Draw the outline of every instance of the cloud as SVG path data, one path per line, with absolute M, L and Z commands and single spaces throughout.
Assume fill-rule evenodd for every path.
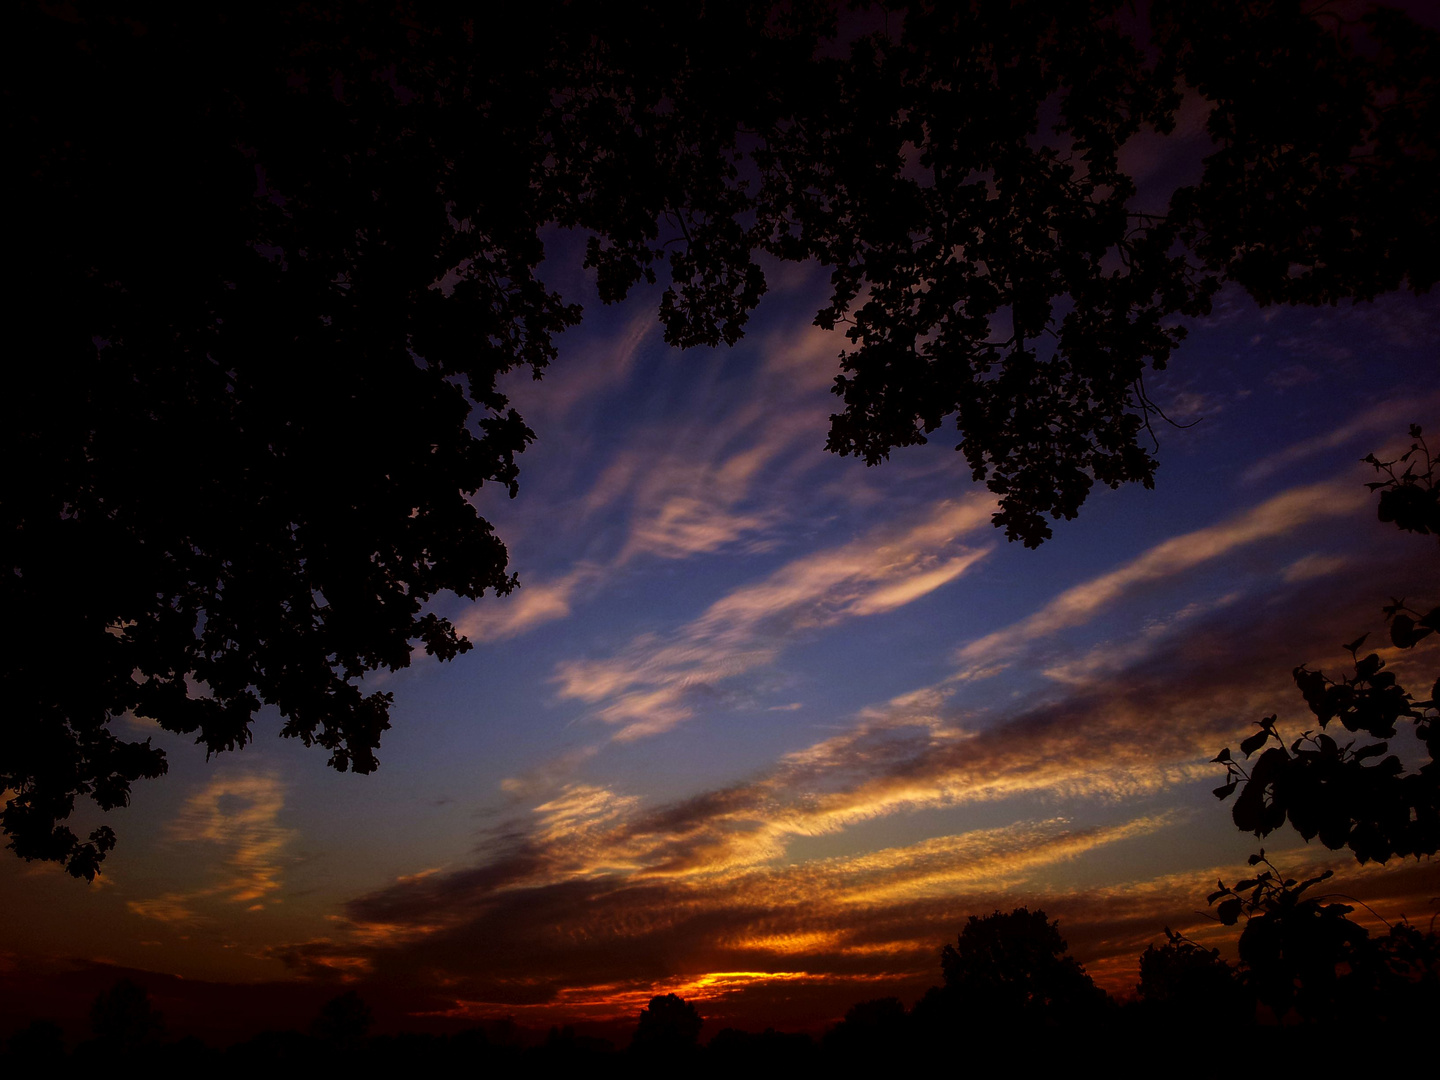
M 1214 775 L 1209 760 L 1220 746 L 1244 733 L 1244 719 L 1287 709 L 1305 719 L 1288 674 L 1298 661 L 1326 658 L 1334 644 L 1373 616 L 1376 579 L 1387 579 L 1394 566 L 1379 563 L 1327 590 L 1288 590 L 1283 580 L 1241 616 L 1230 602 L 1196 605 L 1122 643 L 1094 650 L 1067 666 L 1058 688 L 1045 688 L 985 724 L 966 716 L 956 683 L 924 688 L 863 711 L 849 729 L 786 755 L 769 772 L 746 783 L 708 793 L 599 832 L 586 830 L 587 849 L 567 848 L 567 874 L 593 873 L 617 858 L 636 873 L 657 877 L 729 873 L 782 857 L 796 838 L 836 834 L 864 822 L 901 814 L 1021 799 L 1078 799 L 1114 803 Z
M 680 559 L 738 547 L 751 550 L 764 544 L 764 535 L 792 512 L 786 488 L 834 460 L 821 451 L 828 429 L 839 356 L 846 343 L 843 334 L 810 326 L 787 327 L 759 339 L 760 364 L 750 373 L 743 394 L 714 384 L 682 423 L 668 413 L 663 421 L 632 431 L 628 445 L 615 453 L 580 502 L 586 517 L 624 511 L 628 521 L 626 541 L 614 561 L 617 566 L 641 556 Z M 755 495 L 762 488 L 767 497 L 762 503 Z
M 1255 483 L 1323 452 L 1344 446 L 1364 436 L 1394 444 L 1397 436 L 1407 430 L 1409 424 L 1433 412 L 1440 403 L 1440 395 L 1431 394 L 1417 401 L 1411 398 L 1393 399 L 1372 406 L 1349 421 L 1323 434 L 1301 441 L 1262 459 L 1242 473 L 1242 483 Z
M 923 688 L 860 712 L 848 728 L 790 754 L 744 782 L 655 806 L 603 785 L 571 784 L 517 821 L 474 867 L 400 881 L 348 903 L 330 941 L 305 943 L 282 955 L 297 971 L 366 970 L 376 979 L 409 981 L 437 1013 L 472 1017 L 512 1012 L 547 1023 L 632 1015 L 651 993 L 673 991 L 705 1003 L 706 1016 L 783 1021 L 786 994 L 815 1010 L 892 992 L 914 998 L 936 979 L 935 949 L 957 931 L 965 916 L 1027 903 L 1060 918 L 1073 950 L 1114 990 L 1133 986 L 1138 953 L 1167 925 L 1204 935 L 1203 898 L 1215 876 L 1238 876 L 1248 840 L 1236 834 L 1236 865 L 1158 876 L 1133 871 L 1125 884 L 1083 889 L 1065 883 L 1087 875 L 1066 868 L 1147 837 L 1184 845 L 1195 810 L 1151 810 L 1126 817 L 1115 809 L 1135 795 L 1216 778 L 1210 757 L 1245 729 L 1246 719 L 1278 710 L 1286 725 L 1308 722 L 1288 672 L 1298 660 L 1319 660 L 1375 613 L 1377 583 L 1426 572 L 1429 551 L 1365 563 L 1323 589 L 1279 578 L 1239 616 L 1234 605 L 1196 608 L 1152 635 L 1105 678 L 1054 685 L 981 724 L 958 700 L 965 684 Z M 797 843 L 884 820 L 949 807 L 945 834 L 829 858 L 798 857 Z M 1350 891 L 1387 896 L 1382 914 L 1420 913 L 1440 871 L 1427 865 L 1419 877 L 1361 879 Z M 1275 838 L 1266 845 L 1292 865 L 1331 858 Z M 1011 824 L 977 825 L 965 808 L 983 806 L 989 821 L 1010 812 Z M 1095 806 L 1109 807 L 1102 821 L 1073 820 Z M 1202 791 L 1205 810 L 1225 813 Z
M 1346 477 L 1291 489 L 1225 521 L 1160 543 L 1121 567 L 1067 590 L 1027 618 L 972 642 L 959 651 L 960 679 L 986 677 L 1004 669 L 1013 658 L 1037 640 L 1083 624 L 1137 588 L 1169 579 L 1227 554 L 1240 547 L 1285 534 L 1319 519 L 1352 515 L 1369 504 L 1370 496 L 1361 485 Z
M 676 559 L 718 551 L 764 529 L 771 520 L 767 515 L 736 512 L 727 507 L 690 494 L 667 494 L 648 508 L 649 512 L 638 515 L 621 558 L 625 561 L 641 553 Z
M 1043 669 L 1044 676 L 1053 681 L 1078 685 L 1094 684 L 1111 677 L 1149 656 L 1161 641 L 1182 629 L 1185 623 L 1199 616 L 1234 604 L 1242 598 L 1241 592 L 1231 592 L 1209 602 L 1193 602 L 1174 612 L 1148 621 L 1129 641 L 1106 641 L 1094 646 L 1077 658 L 1063 660 Z M 1294 580 L 1287 571 L 1282 577 L 1286 583 Z
M 738 992 L 775 982 L 855 984 L 895 980 L 897 968 L 932 967 L 935 944 L 951 934 L 958 920 L 956 901 L 984 896 L 987 901 L 1025 883 L 1036 869 L 1168 825 L 1158 819 L 1106 829 L 1073 830 L 1055 819 L 934 840 L 851 858 L 813 861 L 800 867 L 758 866 L 735 874 L 653 879 L 615 873 L 582 880 L 548 878 L 501 883 L 464 873 L 398 884 L 348 905 L 346 940 L 313 941 L 276 953 L 300 971 L 370 970 L 389 980 L 420 972 L 449 984 L 450 1007 L 475 1016 L 496 1008 L 554 1007 L 589 1015 L 632 1013 L 652 992 L 671 990 L 698 1002 L 720 1002 Z M 432 916 L 466 913 L 435 926 Z M 376 927 L 396 928 L 392 934 L 376 934 Z M 428 924 L 423 936 L 406 930 Z
M 508 777 L 501 781 L 501 789 L 508 795 L 517 799 L 531 798 L 546 792 L 552 792 L 573 777 L 583 764 L 598 754 L 599 746 L 585 746 L 570 749 L 543 762 L 539 765 L 515 776 Z
M 169 843 L 180 845 L 204 844 L 221 850 L 219 879 L 194 889 L 169 892 L 161 896 L 130 901 L 127 906 L 133 913 L 162 922 L 187 923 L 202 918 L 195 908 L 199 901 L 217 900 L 256 911 L 279 901 L 274 895 L 282 886 L 284 852 L 294 833 L 278 823 L 285 795 L 278 777 L 254 773 L 215 777 L 187 800 L 167 829 Z
M 1352 560 L 1345 556 L 1311 553 L 1292 562 L 1282 573 L 1283 580 L 1288 583 L 1329 577 L 1348 566 Z
M 797 392 L 810 394 L 827 393 L 833 386 L 840 371 L 840 356 L 849 344 L 841 332 L 822 329 L 814 325 L 791 325 L 764 338 L 762 345 L 766 372 L 791 385 Z
M 663 641 L 649 635 L 636 638 L 612 658 L 566 661 L 556 668 L 559 697 L 598 706 L 595 716 L 619 728 L 616 738 L 626 740 L 667 731 L 693 714 L 697 698 L 742 674 L 771 663 L 794 635 L 835 625 L 847 619 L 878 614 L 901 607 L 953 581 L 987 553 L 988 548 L 957 550 L 957 539 L 988 524 L 993 500 L 976 497 L 937 505 L 917 523 L 905 529 L 883 528 L 849 543 L 794 560 L 759 582 L 739 588 L 712 604 L 704 614 Z
M 588 405 L 598 395 L 623 383 L 643 347 L 656 336 L 659 324 L 651 310 L 642 310 L 633 315 L 613 337 L 578 349 L 566 349 L 544 372 L 543 378 L 536 379 L 528 368 L 520 368 L 506 380 L 504 388 L 512 403 L 536 429 L 559 427 L 581 406 Z
M 774 542 L 768 535 L 794 511 L 795 500 L 784 495 L 787 487 L 830 460 L 820 450 L 828 423 L 827 387 L 833 378 L 839 335 L 812 330 L 770 336 L 762 345 L 764 356 L 751 380 L 750 392 L 733 398 L 717 393 L 718 414 L 676 422 L 671 411 L 656 423 L 634 425 L 580 494 L 570 497 L 570 512 L 557 529 L 553 514 L 529 523 L 529 544 L 543 549 L 557 539 L 586 538 L 590 556 L 546 577 L 522 571 L 523 586 L 505 598 L 489 598 L 468 607 L 454 620 L 460 633 L 485 643 L 516 637 L 568 616 L 628 565 L 642 558 L 682 560 L 725 551 L 751 553 L 767 549 Z M 653 319 L 636 317 L 610 346 L 604 360 L 567 368 L 535 394 L 525 381 L 509 388 L 523 408 L 558 426 L 577 403 L 623 386 L 638 351 L 654 327 Z M 509 520 L 505 530 L 511 541 L 528 536 L 524 521 Z M 575 472 L 574 460 L 589 460 L 590 453 L 573 455 L 558 471 Z M 514 518 L 509 504 L 487 512 Z M 822 366 L 816 349 L 833 354 Z M 703 408 L 716 411 L 708 397 Z
M 473 641 L 493 642 L 523 635 L 540 626 L 570 616 L 572 600 L 597 584 L 603 576 L 603 572 L 593 565 L 583 564 L 555 580 L 526 581 L 506 597 L 486 598 L 472 605 L 454 620 L 456 631 Z
M 819 450 L 824 441 L 830 409 L 827 391 L 834 378 L 842 336 L 810 328 L 773 334 L 761 342 L 762 361 L 750 379 L 749 392 L 732 398 L 717 389 L 681 424 L 668 413 L 663 421 L 633 430 L 628 444 L 613 455 L 579 503 L 584 517 L 623 512 L 627 520 L 626 540 L 614 560 L 616 567 L 641 556 L 675 559 L 763 543 L 762 535 L 786 515 L 786 499 L 772 497 L 785 486 L 828 460 Z M 772 499 L 759 506 L 754 495 L 761 484 Z
M 674 560 L 762 542 L 762 535 L 786 516 L 785 500 L 772 498 L 788 482 L 826 462 L 820 451 L 829 414 L 823 398 L 797 396 L 795 388 L 782 381 L 778 386 L 762 372 L 753 396 L 719 416 L 698 424 L 692 419 L 679 426 L 668 422 L 637 433 L 631 446 L 614 456 L 582 502 L 587 515 L 613 512 L 625 505 L 627 536 L 614 561 L 617 567 L 644 555 Z M 754 495 L 761 484 L 773 501 L 758 503 Z

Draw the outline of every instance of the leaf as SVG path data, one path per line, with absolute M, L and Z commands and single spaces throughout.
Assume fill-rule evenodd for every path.
M 1361 761 L 1366 759 L 1384 754 L 1388 749 L 1388 743 L 1381 742 L 1362 747 L 1358 750 L 1352 752 L 1352 759 L 1356 761 Z
M 1392 643 L 1398 648 L 1407 649 L 1413 646 L 1417 639 L 1415 635 L 1416 625 L 1412 618 L 1404 614 L 1396 614 L 1391 622 L 1390 631 Z
M 1232 760 L 1230 748 L 1226 747 L 1220 751 L 1218 755 L 1212 759 L 1212 763 L 1221 763 L 1228 762 Z
M 1261 730 L 1246 738 L 1240 745 L 1241 750 L 1247 758 L 1262 746 L 1269 738 L 1269 730 Z
M 1238 781 L 1233 780 L 1226 784 L 1216 788 L 1212 792 L 1217 799 L 1223 800 L 1229 797 L 1236 788 Z
M 1217 909 L 1217 915 L 1223 925 L 1232 926 L 1237 923 L 1243 910 L 1243 901 L 1238 898 L 1232 898 L 1221 903 Z
M 1238 797 L 1232 809 L 1232 817 L 1236 826 L 1243 831 L 1263 837 L 1285 822 L 1286 807 L 1282 798 L 1279 783 L 1291 765 L 1291 760 L 1283 748 L 1273 747 L 1264 752 L 1257 761 L 1250 780 Z
M 1347 651 L 1353 654 L 1357 652 L 1369 636 L 1368 632 L 1363 634 L 1353 642 L 1342 646 Z

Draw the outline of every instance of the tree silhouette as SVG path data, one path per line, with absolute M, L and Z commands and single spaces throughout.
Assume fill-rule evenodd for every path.
M 0 499 L 7 564 L 0 602 L 19 634 L 5 655 L 0 690 L 14 718 L 0 737 L 3 826 L 16 852 L 91 878 L 116 837 L 106 826 L 81 840 L 64 824 L 79 797 L 111 810 L 166 766 L 158 748 L 117 738 L 109 723 L 134 712 L 220 752 L 245 745 L 258 708 L 276 706 L 286 735 L 325 747 L 335 768 L 370 772 L 392 699 L 357 685 L 366 672 L 407 666 L 414 647 L 448 660 L 470 644 L 424 604 L 444 591 L 472 598 L 513 588 L 503 545 L 465 497 L 489 482 L 516 491 L 516 457 L 534 436 L 496 387 L 516 367 L 540 374 L 580 312 L 539 280 L 544 226 L 584 230 L 602 301 L 619 301 L 637 281 L 665 281 L 658 312 L 671 345 L 734 343 L 766 286 L 757 256 L 817 260 L 831 271 L 832 296 L 815 321 L 847 329 L 829 448 L 875 462 L 955 418 L 969 471 L 1002 497 L 996 523 L 1032 547 L 1050 534 L 1047 517 L 1074 517 L 1093 483 L 1153 482 L 1144 371 L 1162 367 L 1221 281 L 1234 279 L 1261 302 L 1327 302 L 1435 282 L 1435 35 L 1388 11 L 1347 23 L 1289 0 L 1263 5 L 1160 1 L 1139 21 L 1117 0 L 887 4 L 894 23 L 840 46 L 837 7 L 826 2 L 604 5 L 545 0 L 487 10 L 482 21 L 380 0 L 366 4 L 57 6 L 29 0 L 6 14 L 25 48 L 6 69 L 6 133 L 16 161 L 13 246 L 27 261 L 12 285 L 14 364 L 0 436 L 10 478 Z M 1141 211 L 1119 150 L 1142 127 L 1172 131 L 1183 79 L 1211 104 L 1212 153 L 1198 182 Z
M 310 1034 L 332 1052 L 341 1053 L 354 1053 L 360 1049 L 369 1033 L 373 1020 L 371 1010 L 356 991 L 351 990 L 337 996 L 324 1005 L 311 1025 Z
M 1182 1025 L 1228 1029 L 1251 1022 L 1254 1017 L 1254 1000 L 1241 981 L 1236 970 L 1220 957 L 1219 950 L 1206 948 L 1166 927 L 1166 944 L 1158 947 L 1148 945 L 1139 962 L 1140 979 L 1136 989 L 1138 999 L 1147 1009 L 1147 1019 L 1171 1026 Z
M 837 1061 L 878 1063 L 881 1058 L 892 1058 L 909 1040 L 909 1017 L 903 1003 L 895 996 L 857 1003 L 848 1009 L 842 1021 L 824 1035 L 824 1049 Z
M 694 1052 L 698 1046 L 699 1034 L 703 1025 L 703 1019 L 695 1008 L 676 995 L 672 993 L 652 997 L 647 1008 L 642 1009 L 631 1043 L 632 1052 L 648 1057 L 665 1058 L 678 1058 Z
M 98 995 L 91 1008 L 90 1023 L 97 1045 L 109 1056 L 133 1053 L 158 1041 L 164 1031 L 163 1017 L 151 1005 L 147 990 L 127 979 L 121 979 L 109 990 Z
M 1076 960 L 1068 955 L 1068 948 L 1056 921 L 1049 921 L 1044 911 L 1019 907 L 1008 913 L 997 912 L 985 917 L 970 916 L 954 945 L 945 945 L 940 957 L 944 983 L 941 996 L 951 1010 L 980 1022 L 1011 1026 L 1065 1022 L 1084 1023 L 1092 1019 L 1105 998 Z
M 11 1062 L 17 1067 L 23 1069 L 55 1071 L 65 1057 L 64 1034 L 60 1026 L 50 1020 L 36 1019 L 9 1037 L 7 1050 Z

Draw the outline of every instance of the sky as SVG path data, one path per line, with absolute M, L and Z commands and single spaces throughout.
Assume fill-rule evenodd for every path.
M 1365 453 L 1403 448 L 1409 423 L 1440 431 L 1437 302 L 1398 294 L 1353 307 L 1262 310 L 1228 289 L 1148 389 L 1179 427 L 1158 425 L 1156 488 L 1101 489 L 1037 551 L 1009 543 L 990 523 L 994 497 L 970 479 L 950 429 L 874 468 L 824 451 L 841 338 L 811 325 L 827 281 L 815 266 L 767 266 L 770 289 L 737 347 L 678 351 L 662 343 L 653 290 L 604 308 L 565 235 L 555 235 L 546 279 L 588 311 L 540 382 L 516 374 L 507 389 L 538 438 L 522 459 L 519 497 L 486 487 L 474 500 L 507 544 L 522 586 L 506 597 L 436 603 L 477 645 L 448 664 L 419 656 L 411 669 L 366 680 L 396 699 L 375 775 L 334 774 L 322 753 L 276 737 L 279 717 L 263 712 L 250 747 L 215 757 L 142 719 L 124 718 L 119 732 L 166 748 L 170 775 L 136 785 L 132 806 L 105 816 L 121 840 L 92 885 L 49 865 L 0 858 L 0 991 L 8 1018 L 81 1018 L 92 994 L 126 973 L 145 978 L 161 1010 L 213 1037 L 240 1037 L 246 1024 L 304 1024 L 318 1001 L 355 987 L 392 1028 L 510 1019 L 523 1027 L 627 1032 L 650 995 L 674 991 L 700 1008 L 708 1036 L 727 1026 L 819 1030 L 857 1001 L 893 995 L 910 1004 L 939 979 L 938 951 L 972 916 L 1029 904 L 1058 919 L 1073 952 L 1112 994 L 1133 991 L 1139 954 L 1169 927 L 1224 945 L 1204 900 L 1218 879 L 1237 879 L 1260 841 L 1238 832 L 1211 791 L 1225 776 L 1210 760 L 1273 712 L 1291 737 L 1311 726 L 1290 674 L 1298 664 L 1341 669 L 1344 643 L 1369 630 L 1383 642 L 1381 607 L 1391 596 L 1437 597 L 1435 546 L 1377 522 Z M 1284 830 L 1263 845 L 1286 871 L 1333 865 L 1337 890 L 1365 900 L 1379 917 L 1429 924 L 1440 882 L 1432 861 L 1362 867 Z M 1437 652 L 1384 655 L 1404 681 L 1429 686 Z M 86 833 L 102 815 L 79 812 L 75 831 Z

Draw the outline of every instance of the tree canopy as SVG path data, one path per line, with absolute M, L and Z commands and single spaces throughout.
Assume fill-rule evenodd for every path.
M 638 281 L 664 281 L 658 316 L 674 346 L 734 343 L 766 287 L 760 257 L 817 261 L 830 269 L 831 295 L 815 322 L 847 331 L 829 448 L 874 463 L 954 422 L 969 472 L 1001 497 L 995 523 L 1031 547 L 1051 534 L 1046 518 L 1074 517 L 1094 483 L 1154 482 L 1144 372 L 1162 367 L 1221 282 L 1234 280 L 1260 302 L 1327 303 L 1436 281 L 1435 34 L 1388 10 L 1349 21 L 1291 0 L 1258 5 L 1156 0 L 1143 19 L 1118 0 L 861 4 L 856 11 L 825 2 L 625 5 L 537 0 L 466 17 L 395 0 L 297 5 L 31 3 L 8 13 L 20 49 L 4 80 L 16 246 L 26 262 L 12 289 L 14 347 L 2 442 L 10 477 L 0 501 L 8 563 L 0 600 L 17 632 L 0 677 L 11 719 L 0 733 L 3 826 L 16 852 L 91 877 L 116 838 L 106 826 L 82 840 L 64 824 L 81 797 L 107 810 L 127 802 L 132 782 L 165 771 L 161 750 L 110 730 L 128 711 L 222 751 L 245 745 L 258 708 L 276 706 L 288 736 L 325 747 L 335 768 L 372 771 L 391 698 L 356 685 L 366 672 L 407 666 L 414 646 L 447 660 L 470 646 L 427 602 L 512 588 L 504 546 L 466 497 L 488 482 L 516 491 L 518 455 L 534 436 L 496 386 L 505 371 L 544 368 L 580 311 L 539 279 L 545 227 L 583 230 L 602 301 L 619 301 Z M 1204 99 L 1211 149 L 1190 185 L 1153 195 L 1125 167 L 1125 143 L 1143 131 L 1171 132 L 1185 93 Z
M 1104 998 L 1080 964 L 1070 955 L 1057 921 L 1048 920 L 1045 912 L 1021 907 L 1007 913 L 996 912 L 984 917 L 970 916 L 954 945 L 946 945 L 940 954 L 944 984 L 942 993 L 961 1014 L 999 1023 L 1042 1023 L 1062 1018 L 1083 1023 Z
M 648 1007 L 642 1009 L 632 1038 L 631 1049 L 636 1054 L 663 1057 L 674 1057 L 696 1049 L 704 1021 L 695 1007 L 673 993 L 651 997 Z

